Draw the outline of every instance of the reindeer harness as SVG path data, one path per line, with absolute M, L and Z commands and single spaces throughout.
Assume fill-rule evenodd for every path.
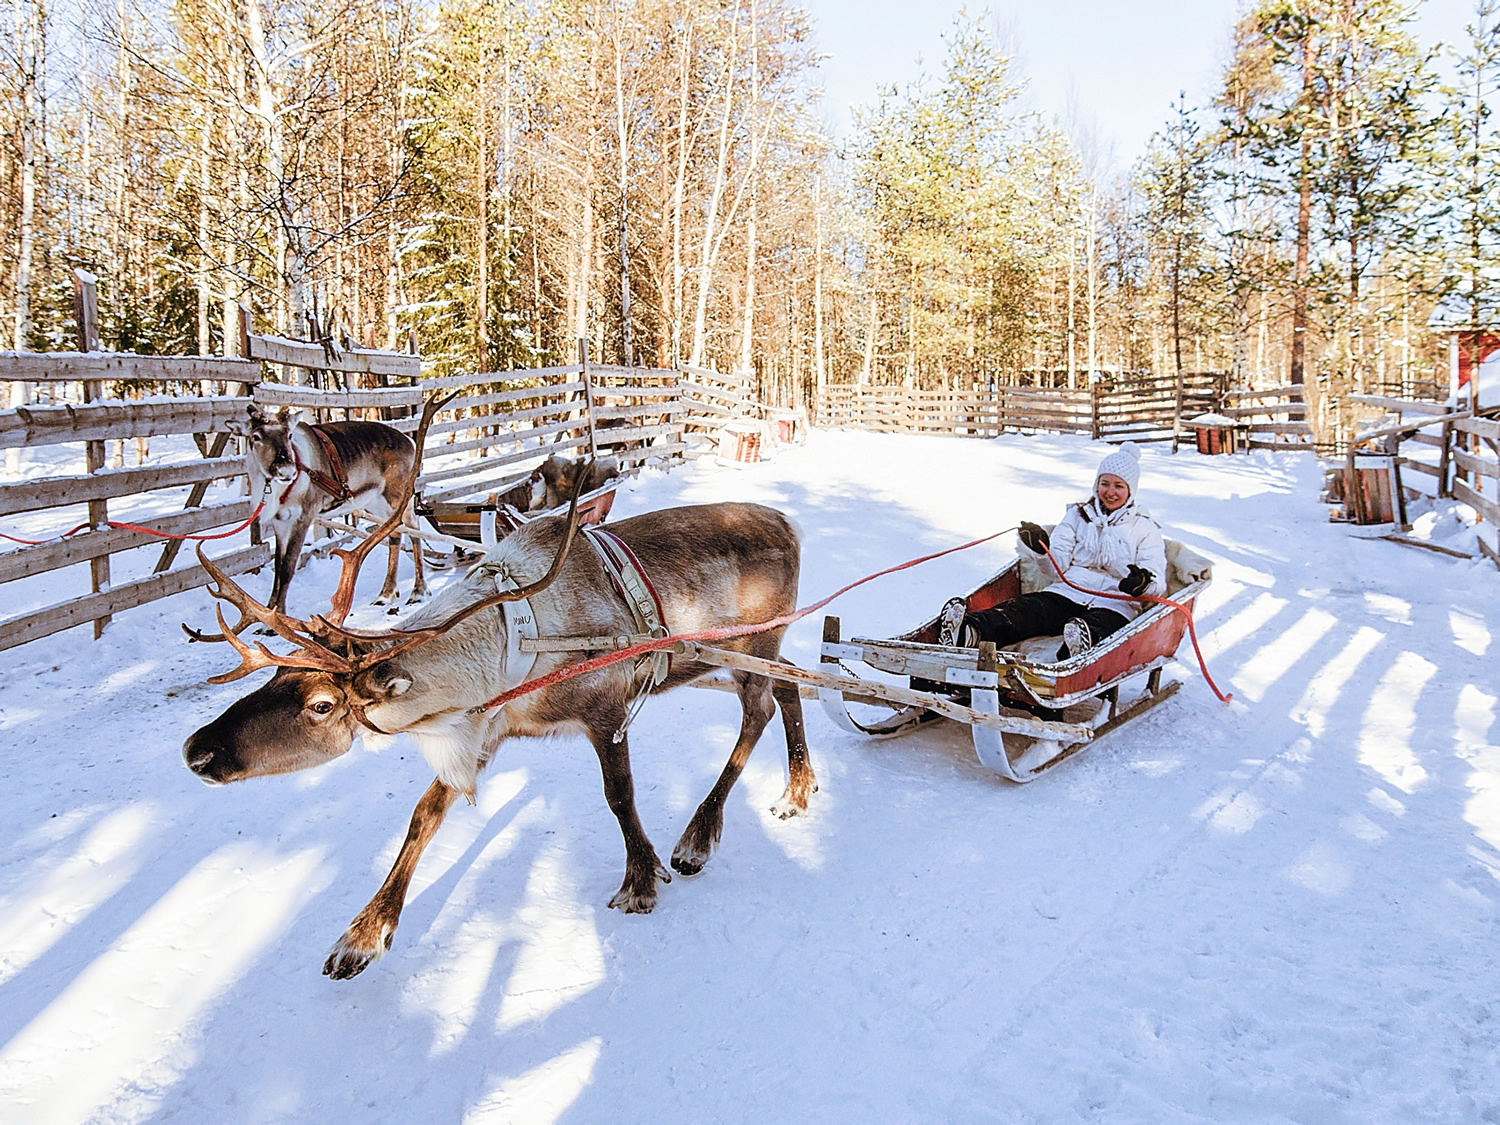
M 593 547 L 610 581 L 632 615 L 636 631 L 630 634 L 594 636 L 538 636 L 529 600 L 503 603 L 507 628 L 506 691 L 526 680 L 538 653 L 615 651 L 646 641 L 669 636 L 661 600 L 641 563 L 626 544 L 610 532 L 592 526 L 579 531 Z M 650 671 L 628 709 L 626 718 L 614 735 L 614 742 L 622 741 L 629 726 L 642 707 L 652 688 L 662 683 L 670 672 L 670 653 L 654 652 L 642 655 L 636 662 L 637 670 L 649 663 Z M 497 571 L 497 582 L 509 581 Z
M 294 461 L 299 473 L 305 473 L 313 483 L 333 497 L 340 503 L 347 503 L 355 498 L 348 486 L 348 475 L 340 455 L 331 437 L 319 426 L 311 425 L 306 428 L 312 433 L 320 445 L 332 471 L 331 475 L 305 465 L 297 454 L 295 444 L 291 443 Z

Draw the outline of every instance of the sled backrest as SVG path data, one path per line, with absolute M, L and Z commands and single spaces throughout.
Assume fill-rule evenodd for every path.
M 1211 579 L 1213 566 L 1210 561 L 1181 542 L 1167 537 L 1163 542 L 1168 563 L 1167 590 L 1168 597 L 1197 581 Z M 1017 540 L 1022 592 L 1033 592 L 1047 588 L 1053 581 L 1052 570 L 1043 557 L 1034 554 Z M 1046 530 L 1050 533 L 1055 525 L 1046 525 Z

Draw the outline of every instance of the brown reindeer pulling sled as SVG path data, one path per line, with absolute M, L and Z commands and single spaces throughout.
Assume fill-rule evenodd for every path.
M 647 695 L 697 680 L 728 659 L 768 669 L 788 666 L 779 653 L 785 626 L 730 639 L 721 650 L 688 649 L 689 658 L 623 661 L 541 688 L 494 709 L 488 703 L 524 681 L 651 636 L 773 621 L 794 611 L 800 561 L 798 536 L 782 514 L 756 504 L 709 504 L 652 512 L 611 525 L 611 542 L 574 550 L 580 517 L 576 490 L 568 514 L 528 521 L 396 631 L 369 634 L 344 628 L 360 564 L 373 545 L 396 526 L 413 490 L 412 476 L 386 522 L 353 551 L 338 551 L 345 567 L 329 614 L 302 620 L 255 601 L 199 554 L 216 581 L 212 594 L 240 610 L 241 621 L 223 634 L 242 656 L 240 667 L 209 682 L 225 683 L 266 667 L 277 668 L 275 677 L 190 736 L 182 749 L 187 765 L 205 781 L 216 784 L 309 768 L 344 754 L 362 731 L 410 735 L 437 775 L 413 812 L 409 832 L 388 878 L 331 950 L 322 971 L 337 980 L 355 976 L 390 947 L 416 863 L 458 796 L 473 800 L 478 777 L 509 737 L 583 732 L 599 756 L 607 802 L 619 823 L 627 850 L 624 880 L 609 906 L 641 914 L 655 907 L 659 882 L 671 882 L 636 814 L 626 730 L 634 709 Z M 700 872 L 721 837 L 725 799 L 779 703 L 787 742 L 789 783 L 773 810 L 784 818 L 803 812 L 817 785 L 807 756 L 798 687 L 740 668 L 733 672 L 743 720 L 730 759 L 672 851 L 671 866 L 684 876 Z M 237 633 L 255 621 L 295 646 L 285 655 L 239 640 Z M 417 462 L 428 425 L 440 403 L 428 403 L 416 438 Z

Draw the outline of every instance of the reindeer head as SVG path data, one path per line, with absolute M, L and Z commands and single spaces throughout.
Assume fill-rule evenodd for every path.
M 292 432 L 295 425 L 290 407 L 283 407 L 273 416 L 262 411 L 260 407 L 252 403 L 248 408 L 248 425 L 244 432 L 247 442 L 247 451 L 262 480 L 290 482 L 297 476 L 296 458 L 292 444 Z
M 562 569 L 578 527 L 578 492 L 573 496 L 563 540 L 551 567 L 540 580 L 506 592 L 472 573 L 474 591 L 456 591 L 461 607 L 428 626 L 378 632 L 355 631 L 342 626 L 353 600 L 355 579 L 369 550 L 396 529 L 414 486 L 426 430 L 444 402 L 428 402 L 416 435 L 416 458 L 405 496 L 390 518 L 352 551 L 337 551 L 344 566 L 329 614 L 303 621 L 257 602 L 212 563 L 199 548 L 199 560 L 215 581 L 209 592 L 240 610 L 240 619 L 232 629 L 219 609 L 220 636 L 195 635 L 197 639 L 228 641 L 242 657 L 240 667 L 209 679 L 210 684 L 231 682 L 261 668 L 274 667 L 278 672 L 266 685 L 242 699 L 187 739 L 183 751 L 187 766 L 207 782 L 218 783 L 309 768 L 345 753 L 362 728 L 385 734 L 366 717 L 365 708 L 398 699 L 412 683 L 404 662 L 421 659 L 417 650 L 477 614 L 504 602 L 524 600 L 553 582 Z M 237 634 L 256 621 L 293 646 L 291 653 L 275 653 L 259 642 L 245 643 Z
M 283 668 L 262 688 L 236 701 L 216 719 L 194 732 L 183 745 L 183 758 L 190 769 L 208 784 L 224 784 L 245 778 L 297 771 L 326 763 L 350 750 L 360 726 L 347 702 L 344 686 L 335 675 L 324 671 Z

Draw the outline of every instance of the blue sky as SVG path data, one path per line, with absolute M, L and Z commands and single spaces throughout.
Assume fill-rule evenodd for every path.
M 987 7 L 1014 44 L 1032 105 L 1051 116 L 1076 122 L 1095 135 L 1105 164 L 1129 165 L 1168 116 L 1171 101 L 1184 89 L 1190 105 L 1203 103 L 1210 95 L 1227 56 L 1230 28 L 1240 4 L 1235 0 L 1031 0 L 996 0 Z M 879 85 L 906 82 L 939 69 L 944 53 L 942 39 L 959 10 L 982 11 L 986 6 L 952 0 L 801 0 L 813 18 L 818 49 L 830 57 L 824 59 L 824 116 L 837 136 L 848 136 L 850 106 L 873 102 Z M 1426 0 L 1421 9 L 1420 28 L 1423 41 L 1459 41 L 1473 13 L 1474 0 Z

